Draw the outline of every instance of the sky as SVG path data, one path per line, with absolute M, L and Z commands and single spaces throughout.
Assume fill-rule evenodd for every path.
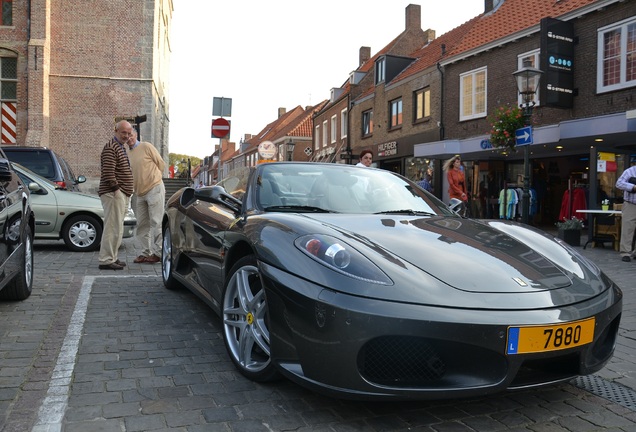
M 277 118 L 279 107 L 289 111 L 297 106 L 311 106 L 329 98 L 331 88 L 342 86 L 351 72 L 357 68 L 360 46 L 370 46 L 372 56 L 405 30 L 405 9 L 410 3 L 421 5 L 421 29 L 434 29 L 438 37 L 483 12 L 485 0 L 390 0 L 386 1 L 354 0 L 322 0 L 316 3 L 307 3 L 297 0 L 174 0 L 170 45 L 172 50 L 170 71 L 169 152 L 202 158 L 213 153 L 220 140 L 211 136 L 212 108 L 214 98 L 230 98 L 232 103 L 231 115 L 224 117 L 232 123 L 229 139 L 237 144 L 245 134 L 256 134 Z

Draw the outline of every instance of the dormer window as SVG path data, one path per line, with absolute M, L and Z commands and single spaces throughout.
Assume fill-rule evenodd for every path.
M 375 68 L 375 83 L 376 85 L 385 81 L 386 75 L 386 60 L 384 56 L 376 61 Z

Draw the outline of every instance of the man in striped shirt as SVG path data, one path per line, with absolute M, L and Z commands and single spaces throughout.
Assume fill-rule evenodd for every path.
M 133 176 L 128 157 L 124 146 L 132 135 L 132 127 L 129 122 L 122 120 L 116 124 L 114 137 L 104 146 L 100 157 L 101 169 L 101 174 L 98 191 L 104 211 L 104 224 L 99 255 L 99 269 L 108 270 L 122 270 L 126 264 L 118 259 L 118 250 L 122 242 L 124 217 L 128 207 L 130 197 L 133 192 Z

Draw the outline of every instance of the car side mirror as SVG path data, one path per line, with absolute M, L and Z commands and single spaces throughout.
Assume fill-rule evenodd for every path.
M 231 209 L 233 212 L 239 213 L 242 207 L 242 201 L 230 194 L 221 186 L 214 186 L 194 190 L 194 197 L 202 201 L 220 204 Z
M 76 180 L 77 184 L 86 182 L 86 177 L 82 175 L 79 175 Z
M 34 182 L 30 182 L 28 185 L 28 190 L 29 188 L 30 193 L 35 194 L 46 194 L 46 191 L 42 189 L 40 185 L 38 183 Z
M 457 214 L 461 216 L 463 216 L 464 204 L 461 200 L 456 198 L 452 198 L 449 203 L 448 206 L 450 210 Z

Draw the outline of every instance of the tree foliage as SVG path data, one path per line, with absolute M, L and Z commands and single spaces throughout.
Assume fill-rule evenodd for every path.
M 202 162 L 202 159 L 197 157 L 185 155 L 183 154 L 169 153 L 169 166 L 177 166 L 179 171 L 184 170 L 182 169 L 187 169 L 187 162 L 190 158 L 191 169 L 197 166 Z

